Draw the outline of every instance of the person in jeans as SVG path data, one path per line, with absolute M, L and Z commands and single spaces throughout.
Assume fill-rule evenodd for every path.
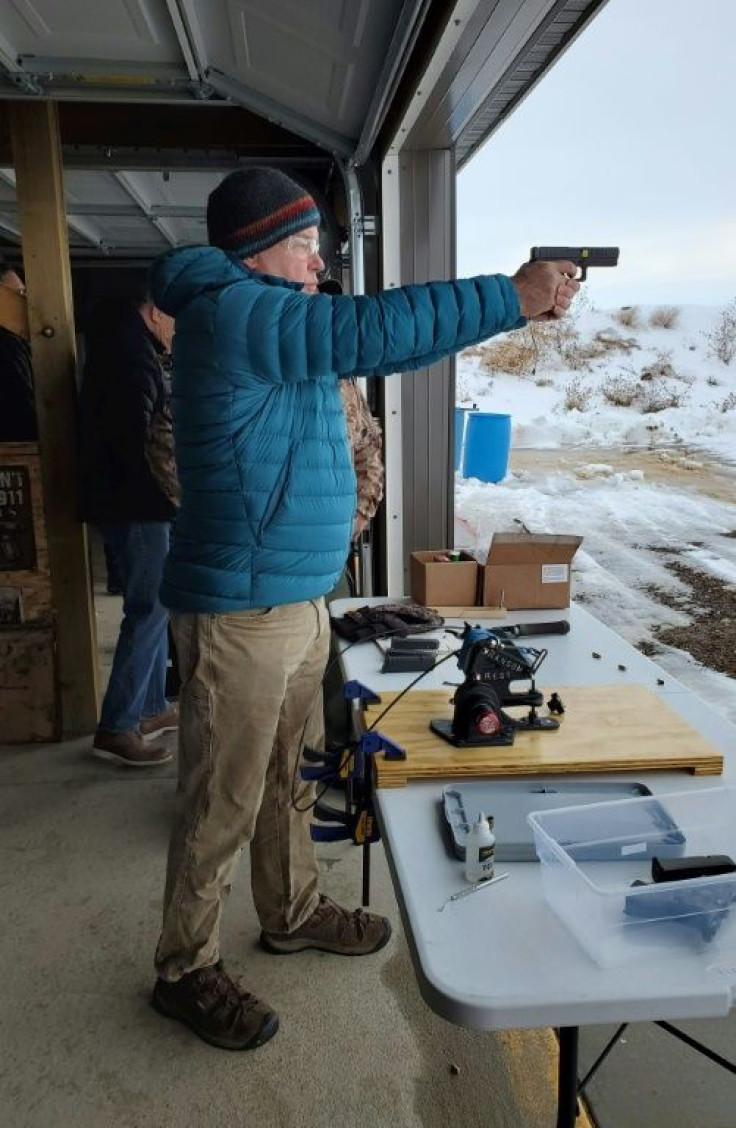
M 330 639 L 323 596 L 333 588 L 346 558 L 356 506 L 356 486 L 338 381 L 354 376 L 417 369 L 501 331 L 522 326 L 528 316 L 561 317 L 577 288 L 573 263 L 526 263 L 512 279 L 501 275 L 399 288 L 371 297 L 332 296 L 315 292 L 323 263 L 319 253 L 319 211 L 310 194 L 280 171 L 255 166 L 229 174 L 208 198 L 208 245 L 173 250 L 155 262 L 150 285 L 156 305 L 177 319 L 173 356 L 173 418 L 182 500 L 163 577 L 162 600 L 170 608 L 181 670 L 178 813 L 171 837 L 152 1005 L 217 1047 L 245 1051 L 267 1042 L 279 1027 L 275 1010 L 230 977 L 219 955 L 221 914 L 244 846 L 250 846 L 252 891 L 265 951 L 290 955 L 310 948 L 352 957 L 375 952 L 388 942 L 392 926 L 382 916 L 341 907 L 319 892 L 319 869 L 309 831 L 312 789 L 297 778 L 302 746 L 310 739 Z
M 95 756 L 118 765 L 139 768 L 156 766 L 172 759 L 172 752 L 154 739 L 178 726 L 178 708 L 167 701 L 165 691 L 168 650 L 168 614 L 158 595 L 169 543 L 170 526 L 177 509 L 150 469 L 147 454 L 151 422 L 171 394 L 161 359 L 170 349 L 174 321 L 143 297 L 129 300 L 114 300 L 98 306 L 86 339 L 86 357 L 79 402 L 80 496 L 82 519 L 94 525 L 116 565 L 123 598 L 123 618 L 92 750 Z

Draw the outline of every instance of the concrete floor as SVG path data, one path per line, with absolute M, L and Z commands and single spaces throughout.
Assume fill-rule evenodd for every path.
M 0 1125 L 7 1128 L 328 1128 L 345 1125 L 384 1128 L 554 1128 L 555 1042 L 549 1030 L 487 1034 L 457 1028 L 432 1014 L 419 995 L 381 846 L 373 848 L 372 908 L 391 917 L 396 932 L 386 949 L 374 956 L 351 961 L 313 952 L 274 958 L 257 949 L 258 926 L 250 897 L 247 856 L 243 859 L 223 923 L 222 952 L 231 969 L 281 1013 L 281 1028 L 275 1039 L 254 1053 L 232 1054 L 209 1048 L 183 1027 L 156 1014 L 147 1003 L 153 979 L 151 960 L 158 932 L 166 845 L 173 807 L 175 765 L 138 773 L 109 767 L 90 758 L 89 739 L 59 745 L 0 749 L 0 879 L 4 908 L 0 952 L 4 972 L 0 1070 Z M 652 1026 L 630 1028 L 590 1093 L 602 1128 L 736 1128 L 736 1087 L 732 1078 Z M 346 904 L 359 903 L 361 852 L 349 844 L 319 846 L 326 892 Z M 102 669 L 108 667 L 121 601 L 97 592 Z M 687 1024 L 721 1052 L 736 1056 L 736 1024 L 729 1022 Z M 595 1058 L 609 1031 L 599 1028 L 584 1032 L 582 1071 Z
M 168 766 L 139 775 L 98 765 L 88 754 L 89 740 L 59 746 L 4 750 L 0 758 L 0 876 L 4 905 L 0 958 L 5 969 L 0 1078 L 0 1123 L 6 1128 L 221 1128 L 313 1128 L 355 1123 L 367 1128 L 456 1125 L 525 1128 L 554 1125 L 551 1038 L 543 1032 L 495 1036 L 458 1029 L 433 1015 L 419 997 L 382 852 L 374 849 L 372 908 L 391 916 L 398 934 L 377 956 L 349 961 L 316 953 L 274 958 L 256 948 L 258 927 L 249 892 L 248 863 L 244 857 L 225 918 L 221 949 L 231 968 L 280 1011 L 282 1028 L 273 1042 L 251 1054 L 229 1054 L 207 1047 L 181 1026 L 157 1015 L 147 1004 L 152 980 L 151 958 L 158 930 L 167 833 L 173 807 L 174 769 Z M 360 890 L 360 852 L 350 845 L 321 847 L 325 891 L 347 904 L 357 904 Z

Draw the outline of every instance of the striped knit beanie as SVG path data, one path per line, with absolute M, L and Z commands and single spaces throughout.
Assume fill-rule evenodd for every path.
M 209 196 L 207 208 L 208 237 L 210 244 L 235 253 L 241 258 L 246 258 L 278 243 L 290 235 L 320 223 L 320 213 L 314 200 L 300 185 L 283 173 L 273 168 L 253 166 L 230 173 Z

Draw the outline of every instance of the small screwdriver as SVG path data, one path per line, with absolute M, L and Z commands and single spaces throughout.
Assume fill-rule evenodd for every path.
M 445 901 L 437 910 L 441 911 L 450 903 L 485 888 L 495 884 L 505 879 L 509 876 L 509 872 L 506 872 L 489 879 L 470 886 L 454 894 Z

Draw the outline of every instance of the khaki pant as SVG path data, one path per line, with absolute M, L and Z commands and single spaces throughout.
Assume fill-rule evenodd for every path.
M 222 614 L 171 614 L 182 679 L 180 701 L 178 813 L 169 848 L 163 927 L 156 954 L 157 973 L 172 982 L 191 970 L 216 963 L 221 915 L 242 847 L 250 842 L 252 895 L 263 930 L 286 933 L 299 927 L 318 906 L 318 867 L 310 834 L 311 811 L 297 812 L 292 803 L 292 788 L 299 808 L 309 806 L 314 788 L 300 780 L 298 766 L 303 739 L 312 744 L 321 738 L 321 683 L 329 646 L 329 624 L 323 600 Z

